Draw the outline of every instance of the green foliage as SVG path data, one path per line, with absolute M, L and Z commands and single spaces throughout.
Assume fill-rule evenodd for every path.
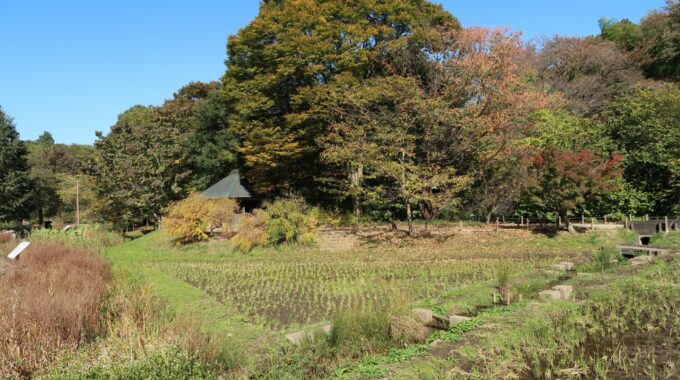
M 157 108 L 136 106 L 121 114 L 108 136 L 98 133 L 98 140 L 95 145 L 97 156 L 95 176 L 97 195 L 103 200 L 99 211 L 106 220 L 111 222 L 117 227 L 135 226 L 159 220 L 163 210 L 170 202 L 183 198 L 187 191 L 186 184 L 189 172 L 186 166 L 187 152 L 183 149 L 181 144 L 187 132 L 175 128 L 172 124 L 161 118 Z
M 601 32 L 600 36 L 604 39 L 617 43 L 621 47 L 626 50 L 631 51 L 639 48 L 643 40 L 643 34 L 640 25 L 634 23 L 627 19 L 623 19 L 619 21 L 614 19 L 600 18 L 599 23 Z
M 286 198 L 281 198 L 274 201 L 266 202 L 260 210 L 255 210 L 252 216 L 244 217 L 238 233 L 233 240 L 236 248 L 244 252 L 248 252 L 256 246 L 298 243 L 312 246 L 315 242 L 315 232 L 318 226 L 321 212 L 318 208 L 309 207 L 300 196 L 291 196 Z
M 30 189 L 29 170 L 27 162 L 27 150 L 25 145 L 20 139 L 12 119 L 0 107 L 0 221 L 18 221 L 28 216 L 30 205 L 30 199 L 31 193 Z
M 676 80 L 680 79 L 680 3 L 673 0 L 668 2 L 666 7 L 659 11 L 650 12 L 641 22 L 641 27 L 643 35 L 643 43 L 641 48 L 643 51 L 646 59 L 643 61 L 646 74 L 652 78 Z
M 40 229 L 32 231 L 30 236 L 31 242 L 57 242 L 63 245 L 100 253 L 103 249 L 123 243 L 123 237 L 118 233 L 109 231 L 104 225 L 98 224 L 81 224 L 80 226 L 71 229 L 65 232 L 57 229 Z
M 668 234 L 662 233 L 657 234 L 652 237 L 652 244 L 659 247 L 673 249 L 680 249 L 680 232 L 676 231 L 672 231 Z
M 66 370 L 53 372 L 43 378 L 47 379 L 80 380 L 119 380 L 146 379 L 150 380 L 195 379 L 210 379 L 217 378 L 203 364 L 197 356 L 190 356 L 178 349 L 154 354 L 140 359 L 113 365 L 103 365 L 81 368 L 70 368 Z
M 319 169 L 319 150 L 314 140 L 326 132 L 328 124 L 316 118 L 310 107 L 325 87 L 341 86 L 367 78 L 384 76 L 390 72 L 391 63 L 400 60 L 415 63 L 426 59 L 432 41 L 430 37 L 435 27 L 458 28 L 458 21 L 440 6 L 424 0 L 403 0 L 391 1 L 361 0 L 353 3 L 307 0 L 303 1 L 263 1 L 257 18 L 229 39 L 227 69 L 222 81 L 226 100 L 237 105 L 229 120 L 230 126 L 237 134 L 242 144 L 240 149 L 249 175 L 259 180 L 252 182 L 257 191 L 264 192 L 292 187 L 310 192 L 306 196 L 312 196 L 311 184 Z
M 603 247 L 595 254 L 593 258 L 599 270 L 603 272 L 610 268 L 619 258 L 618 250 L 614 247 Z
M 610 138 L 616 143 L 616 148 L 624 154 L 624 177 L 628 184 L 629 191 L 634 192 L 649 205 L 643 212 L 655 215 L 668 215 L 672 213 L 674 205 L 680 204 L 680 109 L 680 89 L 670 86 L 665 86 L 660 88 L 640 90 L 615 102 L 609 111 L 607 127 Z

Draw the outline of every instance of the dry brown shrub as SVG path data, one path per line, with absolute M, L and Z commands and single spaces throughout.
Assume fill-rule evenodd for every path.
M 431 330 L 411 317 L 405 316 L 391 316 L 389 321 L 390 323 L 390 335 L 393 341 L 400 345 L 417 344 L 426 342 Z
M 0 233 L 0 244 L 4 244 L 10 242 L 12 239 L 12 235 L 13 234 L 9 233 L 4 232 L 6 233 Z
M 111 274 L 109 267 L 103 258 L 91 252 L 66 248 L 56 244 L 30 246 L 22 255 L 20 260 L 10 265 L 0 277 L 0 377 L 30 378 L 35 371 L 45 367 L 60 354 L 74 351 L 80 346 L 96 337 L 103 329 L 103 306 L 106 302 Z
M 233 237 L 232 242 L 237 249 L 243 252 L 250 252 L 255 247 L 267 244 L 268 240 L 266 222 L 267 217 L 263 210 L 255 210 L 254 214 L 250 215 L 246 214 L 242 216 L 240 221 L 239 232 Z

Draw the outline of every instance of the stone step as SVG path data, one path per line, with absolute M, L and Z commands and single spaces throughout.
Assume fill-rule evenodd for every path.
M 539 298 L 543 299 L 552 300 L 568 300 L 570 301 L 574 299 L 573 286 L 569 285 L 558 285 L 549 290 L 544 290 L 539 293 Z

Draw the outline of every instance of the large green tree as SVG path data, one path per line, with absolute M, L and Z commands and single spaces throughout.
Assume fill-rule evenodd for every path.
M 0 107 L 0 221 L 17 221 L 27 217 L 29 213 L 31 194 L 29 175 L 29 170 L 27 160 L 27 150 L 25 145 L 21 140 L 12 119 Z
M 651 208 L 646 212 L 658 215 L 665 215 L 680 212 L 680 89 L 674 86 L 666 86 L 661 88 L 640 90 L 629 96 L 622 98 L 613 104 L 608 114 L 607 128 L 611 138 L 617 147 L 625 156 L 625 179 L 634 189 L 646 193 L 651 201 Z
M 236 155 L 238 148 L 238 143 L 232 131 L 228 126 L 228 117 L 230 110 L 230 105 L 226 102 L 217 82 L 204 83 L 200 82 L 192 82 L 183 87 L 159 108 L 160 119 L 185 135 L 182 144 L 187 153 L 186 169 L 190 172 L 189 186 L 194 190 L 201 191 L 223 178 L 236 166 Z
M 57 193 L 58 186 L 57 171 L 57 165 L 61 165 L 64 161 L 59 158 L 65 158 L 60 154 L 61 150 L 57 147 L 53 138 L 49 132 L 44 132 L 36 141 L 29 144 L 29 150 L 28 161 L 30 169 L 30 178 L 34 187 L 33 196 L 33 206 L 34 210 L 37 214 L 38 223 L 42 225 L 45 217 L 51 217 L 56 215 L 59 211 L 60 205 L 60 199 Z
M 324 134 L 328 125 L 316 118 L 310 107 L 317 95 L 317 88 L 335 85 L 337 78 L 350 77 L 358 80 L 389 75 L 390 61 L 396 59 L 392 53 L 396 51 L 427 57 L 429 36 L 434 26 L 458 27 L 457 21 L 440 6 L 424 0 L 369 0 L 347 1 L 311 0 L 271 0 L 262 2 L 258 17 L 228 41 L 227 71 L 222 80 L 226 100 L 236 106 L 228 122 L 241 141 L 241 152 L 249 176 L 260 190 L 269 192 L 294 187 L 305 192 L 308 197 L 314 193 L 315 179 L 323 168 L 319 160 L 319 148 L 316 143 L 317 137 Z
M 97 132 L 98 140 L 95 144 L 97 152 L 95 177 L 97 195 L 103 199 L 100 211 L 103 217 L 120 227 L 158 222 L 164 209 L 171 201 L 179 199 L 186 195 L 189 172 L 186 165 L 187 155 L 182 146 L 187 132 L 178 130 L 168 121 L 161 119 L 158 109 L 153 107 L 135 106 L 120 115 L 108 135 L 104 136 L 101 132 Z

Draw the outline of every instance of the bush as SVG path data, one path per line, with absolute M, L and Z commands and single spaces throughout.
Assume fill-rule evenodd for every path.
M 598 269 L 602 272 L 606 271 L 609 268 L 619 259 L 619 255 L 618 250 L 614 247 L 602 247 L 593 257 L 595 263 Z
M 262 246 L 267 244 L 266 222 L 267 216 L 263 210 L 257 210 L 251 215 L 245 215 L 241 218 L 240 223 L 239 231 L 232 240 L 235 248 L 243 252 L 249 252 L 257 246 Z
M 60 354 L 74 352 L 85 343 L 90 342 L 103 331 L 103 310 L 107 297 L 112 273 L 103 258 L 91 252 L 69 248 L 54 243 L 50 245 L 32 245 L 22 255 L 20 260 L 7 267 L 6 271 L 0 278 L 0 363 L 0 378 L 20 378 L 31 377 L 34 372 L 48 365 Z
M 120 244 L 124 241 L 123 237 L 118 233 L 107 230 L 105 226 L 98 224 L 87 225 L 83 224 L 78 227 L 65 231 L 57 229 L 41 229 L 32 231 L 30 235 L 30 240 L 35 243 L 51 244 L 55 242 L 66 246 L 95 252 L 99 252 L 105 248 Z
M 163 220 L 163 228 L 177 244 L 186 244 L 203 240 L 207 240 L 214 229 L 223 227 L 229 223 L 233 214 L 236 205 L 235 201 L 228 199 L 210 200 L 198 194 L 194 194 L 186 199 L 174 203 L 168 207 L 166 214 Z
M 302 198 L 295 196 L 264 203 L 262 210 L 256 210 L 252 216 L 243 218 L 238 234 L 234 237 L 233 241 L 237 249 L 247 252 L 257 246 L 268 245 L 275 245 L 285 243 L 298 243 L 310 245 L 315 243 L 315 232 L 318 227 L 321 213 L 320 209 L 309 207 Z
M 12 239 L 13 238 L 11 233 L 0 233 L 0 244 L 4 244 L 10 242 Z

